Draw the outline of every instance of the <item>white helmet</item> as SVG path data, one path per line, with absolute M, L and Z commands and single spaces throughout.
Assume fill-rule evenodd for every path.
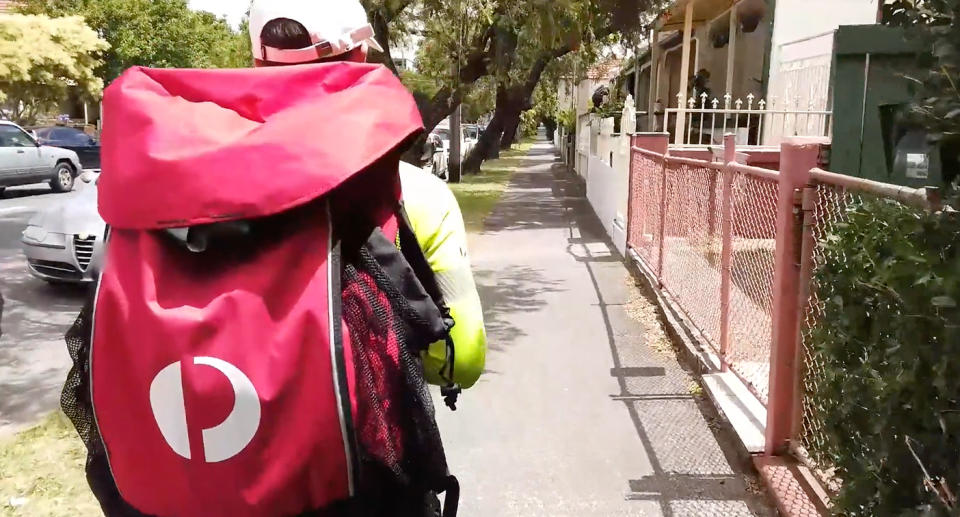
M 375 34 L 372 27 L 367 20 L 366 12 L 358 0 L 253 0 L 250 8 L 249 25 L 253 57 L 259 60 L 287 64 L 305 63 L 346 53 L 364 43 L 380 52 L 384 51 L 374 38 Z M 309 34 L 313 44 L 305 48 L 297 49 L 279 49 L 263 45 L 261 41 L 261 34 L 265 25 L 271 21 L 280 18 L 284 18 L 296 21 L 303 25 Z

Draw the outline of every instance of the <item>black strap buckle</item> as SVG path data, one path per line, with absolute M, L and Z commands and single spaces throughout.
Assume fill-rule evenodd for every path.
M 456 405 L 458 397 L 463 389 L 453 380 L 454 376 L 455 354 L 455 346 L 452 339 L 448 334 L 446 340 L 446 363 L 439 373 L 442 379 L 449 383 L 445 386 L 441 387 L 441 393 L 448 408 L 453 411 L 456 411 Z
M 463 389 L 458 384 L 452 383 L 441 388 L 441 394 L 447 407 L 456 412 L 456 404 L 459 396 Z

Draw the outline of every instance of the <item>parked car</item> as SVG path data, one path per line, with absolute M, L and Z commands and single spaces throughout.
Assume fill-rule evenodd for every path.
M 98 141 L 78 128 L 60 126 L 36 128 L 35 132 L 41 145 L 48 145 L 71 150 L 78 154 L 83 169 L 100 169 L 100 155 L 101 147 Z
M 44 182 L 48 182 L 55 192 L 64 192 L 72 190 L 75 179 L 81 170 L 81 163 L 76 152 L 66 149 L 42 145 L 19 126 L 9 121 L 0 121 L 0 194 L 6 187 Z
M 440 156 L 435 155 L 433 169 L 434 174 L 446 180 L 448 171 L 448 165 L 450 153 L 450 138 L 451 132 L 446 119 L 432 131 L 430 137 L 439 139 L 440 145 Z M 461 126 L 460 160 L 462 161 L 477 143 L 481 132 L 479 126 L 472 124 L 465 124 Z
M 21 241 L 27 260 L 29 272 L 38 278 L 51 283 L 87 283 L 95 280 L 102 265 L 105 224 L 97 209 L 97 187 L 91 183 L 62 203 L 51 206 L 37 213 L 29 220 L 27 228 L 23 231 Z
M 464 157 L 475 147 L 478 142 L 480 133 L 480 127 L 475 124 L 465 124 L 463 127 L 463 153 Z
M 448 172 L 448 148 L 441 135 L 436 130 L 428 136 L 428 144 L 432 149 L 432 156 L 428 165 L 432 174 L 442 179 L 446 179 Z

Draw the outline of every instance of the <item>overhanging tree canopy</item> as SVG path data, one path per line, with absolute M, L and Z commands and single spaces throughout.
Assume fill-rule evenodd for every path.
M 103 55 L 103 62 L 96 74 L 106 82 L 111 81 L 126 69 L 133 66 L 201 68 L 250 66 L 250 58 L 246 33 L 232 29 L 227 22 L 209 13 L 190 10 L 185 0 L 23 0 L 20 5 L 22 12 L 55 16 L 79 15 L 111 45 Z
M 54 107 L 67 96 L 69 88 L 75 88 L 80 95 L 90 98 L 99 97 L 104 83 L 95 73 L 95 69 L 100 63 L 97 56 L 110 46 L 78 17 L 49 18 L 43 15 L 0 15 L 0 101 L 8 107 L 12 119 L 23 124 L 33 123 L 38 115 Z
M 493 77 L 496 81 L 496 111 L 480 145 L 474 150 L 482 159 L 491 149 L 490 143 L 519 124 L 521 112 L 531 107 L 531 97 L 546 67 L 554 60 L 587 44 L 605 40 L 612 35 L 634 35 L 642 31 L 640 21 L 642 13 L 660 4 L 657 0 L 536 0 L 520 2 L 507 0 L 365 0 L 364 4 L 377 33 L 377 38 L 386 50 L 384 62 L 394 70 L 389 45 L 397 40 L 394 30 L 408 31 L 413 28 L 423 33 L 424 39 L 418 67 L 422 75 L 436 80 L 439 86 L 430 96 L 420 95 L 417 100 L 426 126 L 429 130 L 451 113 L 480 78 Z M 477 168 L 480 159 L 474 159 Z

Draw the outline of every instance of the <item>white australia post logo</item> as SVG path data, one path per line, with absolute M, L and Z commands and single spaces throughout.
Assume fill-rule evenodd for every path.
M 224 421 L 213 427 L 203 429 L 202 433 L 205 461 L 209 463 L 221 462 L 234 457 L 246 447 L 258 431 L 261 414 L 259 397 L 254 386 L 248 377 L 234 365 L 215 357 L 195 357 L 193 364 L 209 366 L 217 370 L 229 380 L 235 395 L 234 407 Z M 187 459 L 191 459 L 181 371 L 181 362 L 177 361 L 163 368 L 154 378 L 150 387 L 150 405 L 163 438 L 175 453 Z

